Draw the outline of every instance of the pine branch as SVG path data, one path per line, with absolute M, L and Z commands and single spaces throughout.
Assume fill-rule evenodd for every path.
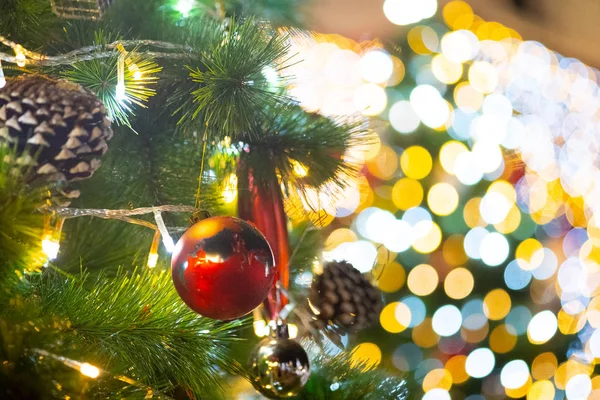
M 143 270 L 129 276 L 121 271 L 109 280 L 103 274 L 91 283 L 84 275 L 77 279 L 66 279 L 54 276 L 42 279 L 37 287 L 41 313 L 67 319 L 70 336 L 64 345 L 77 345 L 76 355 L 81 360 L 83 354 L 114 374 L 123 374 L 165 391 L 182 385 L 200 396 L 203 390 L 220 386 L 218 375 L 221 370 L 238 374 L 242 373 L 241 366 L 227 357 L 227 348 L 230 343 L 237 340 L 234 331 L 242 322 L 223 323 L 200 317 L 188 308 L 179 298 L 172 285 L 170 274 L 163 272 L 156 274 Z
M 188 67 L 190 75 L 178 88 L 170 102 L 180 104 L 176 111 L 182 125 L 190 129 L 200 130 L 202 122 L 208 126 L 211 139 L 218 141 L 229 135 L 235 141 L 244 133 L 250 133 L 256 117 L 267 106 L 273 106 L 284 100 L 282 96 L 271 89 L 263 71 L 266 67 L 272 66 L 279 71 L 286 67 L 285 56 L 289 48 L 286 37 L 278 34 L 259 24 L 251 18 L 241 23 L 233 22 L 225 33 L 221 24 L 214 21 L 201 21 L 203 28 L 191 30 L 196 34 L 185 43 L 197 49 L 206 49 L 199 58 L 192 58 Z M 191 98 L 191 102 L 181 100 Z
M 235 334 L 244 321 L 224 323 L 200 317 L 185 306 L 174 290 L 169 273 L 163 272 L 153 273 L 148 270 L 126 274 L 122 271 L 110 277 L 103 273 L 94 280 L 85 274 L 69 277 L 46 270 L 43 275 L 31 275 L 26 279 L 19 279 L 14 272 L 6 273 L 5 285 L 0 293 L 0 361 L 4 367 L 0 370 L 0 397 L 11 399 L 37 399 L 70 396 L 81 398 L 103 394 L 108 398 L 142 398 L 151 386 L 154 394 L 164 398 L 175 390 L 182 389 L 201 398 L 214 398 L 220 389 L 221 374 L 227 372 L 244 375 L 241 366 L 227 355 L 229 346 L 240 339 Z M 89 363 L 101 369 L 102 373 L 98 380 L 84 378 L 76 367 L 82 363 Z
M 36 0 L 5 0 L 0 3 L 0 32 L 20 41 L 24 45 L 38 47 L 54 35 L 54 28 L 58 28 L 57 19 L 52 13 L 49 2 Z
M 128 53 L 125 59 L 124 80 L 125 90 L 124 99 L 117 99 L 117 85 L 118 81 L 117 66 L 120 55 L 118 51 L 112 50 L 110 57 L 77 62 L 59 71 L 60 75 L 87 88 L 99 97 L 108 109 L 110 118 L 122 125 L 130 125 L 129 118 L 135 114 L 134 106 L 146 107 L 146 101 L 155 94 L 155 90 L 148 86 L 156 83 L 158 79 L 155 75 L 163 69 L 142 53 L 138 53 L 134 50 Z M 99 52 L 107 51 L 109 43 L 115 41 L 112 35 L 97 31 L 95 45 L 99 47 Z
M 39 210 L 44 204 L 45 199 L 43 187 L 26 185 L 23 177 L 28 176 L 30 171 L 17 168 L 6 161 L 14 157 L 13 151 L 5 147 L 0 146 L 0 269 L 8 267 L 22 269 L 34 269 L 41 266 L 41 240 L 43 229 L 44 216 Z
M 401 377 L 391 374 L 381 367 L 373 368 L 366 364 L 352 361 L 352 353 L 343 352 L 331 357 L 321 352 L 311 358 L 311 376 L 302 393 L 292 399 L 303 400 L 317 400 L 321 399 L 334 400 L 354 399 L 359 400 L 407 400 L 415 397 L 416 393 L 409 389 L 407 381 Z M 309 346 L 309 353 L 313 353 L 317 349 L 313 346 Z
M 368 142 L 368 135 L 360 123 L 348 123 L 309 113 L 294 105 L 267 108 L 267 116 L 252 128 L 256 133 L 248 140 L 250 152 L 243 155 L 256 172 L 255 176 L 261 176 L 260 170 L 275 168 L 279 173 L 280 181 L 285 183 L 287 195 L 292 197 L 298 194 L 303 195 L 307 189 L 327 190 L 332 187 L 343 188 L 348 184 L 348 180 L 356 175 L 359 166 L 344 158 L 346 151 L 351 148 Z M 301 176 L 295 171 L 298 165 L 306 169 L 306 176 Z

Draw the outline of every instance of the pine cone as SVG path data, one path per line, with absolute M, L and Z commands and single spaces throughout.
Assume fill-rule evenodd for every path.
M 310 303 L 315 312 L 315 326 L 322 329 L 328 324 L 336 325 L 347 332 L 361 330 L 377 320 L 382 307 L 382 301 L 380 292 L 356 269 L 348 262 L 343 261 L 339 262 L 331 262 L 325 265 L 323 273 L 315 278 L 311 286 Z
M 112 136 L 112 131 L 105 107 L 97 97 L 76 84 L 66 81 L 58 81 L 37 75 L 35 76 L 22 76 L 9 80 L 4 88 L 0 89 L 0 145 L 6 145 L 17 150 L 16 158 L 10 161 L 22 166 L 32 167 L 32 174 L 28 177 L 31 181 L 37 177 L 42 177 L 49 181 L 64 183 L 89 177 L 100 167 L 100 157 L 108 150 L 107 142 Z

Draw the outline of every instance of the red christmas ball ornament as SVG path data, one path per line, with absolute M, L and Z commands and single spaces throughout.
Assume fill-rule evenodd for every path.
M 252 225 L 238 218 L 221 216 L 201 220 L 185 232 L 178 242 L 172 256 L 172 276 L 175 287 L 183 301 L 193 310 L 206 317 L 222 320 L 229 320 L 241 317 L 250 312 L 264 301 L 273 285 L 276 270 L 274 266 L 274 257 L 269 244 L 263 235 Z

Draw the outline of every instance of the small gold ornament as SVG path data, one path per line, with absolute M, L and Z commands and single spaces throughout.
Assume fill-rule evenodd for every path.
M 267 398 L 276 399 L 288 398 L 300 393 L 310 376 L 310 363 L 306 352 L 298 342 L 289 339 L 288 326 L 281 321 L 272 321 L 270 337 L 263 339 L 253 350 L 250 357 L 250 368 L 253 375 L 252 382 L 254 388 Z

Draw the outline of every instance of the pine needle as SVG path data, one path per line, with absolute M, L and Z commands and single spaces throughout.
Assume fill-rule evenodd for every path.
M 45 200 L 43 187 L 34 185 L 27 185 L 25 179 L 32 172 L 16 167 L 7 161 L 15 158 L 14 151 L 0 145 L 0 269 L 7 267 L 32 270 L 42 265 L 41 241 L 44 217 L 40 210 Z
M 235 140 L 244 134 L 248 134 L 255 123 L 256 115 L 261 113 L 265 106 L 273 106 L 283 100 L 282 96 L 271 89 L 263 71 L 266 67 L 270 66 L 277 70 L 285 69 L 285 55 L 288 50 L 287 38 L 256 22 L 252 18 L 240 23 L 233 21 L 226 32 L 219 22 L 203 20 L 204 28 L 196 31 L 198 36 L 190 37 L 186 43 L 196 48 L 204 49 L 198 58 L 190 58 L 189 76 L 179 87 L 171 101 L 181 103 L 181 99 L 192 98 L 192 102 L 184 102 L 175 113 L 180 116 L 180 123 L 185 127 L 198 129 L 200 121 L 208 125 L 211 139 L 218 141 L 228 136 Z
M 239 374 L 243 372 L 238 363 L 227 356 L 227 349 L 231 342 L 238 340 L 234 330 L 243 324 L 239 321 L 225 323 L 201 317 L 187 307 L 178 296 L 172 284 L 170 275 L 164 271 L 153 273 L 146 269 L 129 275 L 122 271 L 110 278 L 102 274 L 95 280 L 89 279 L 85 274 L 77 279 L 66 279 L 54 276 L 43 279 L 37 285 L 40 301 L 40 312 L 58 319 L 68 319 L 70 336 L 65 337 L 65 350 L 72 346 L 74 357 L 95 363 L 114 374 L 122 374 L 162 390 L 171 390 L 180 386 L 198 395 L 205 390 L 220 387 L 219 374 L 223 371 Z

